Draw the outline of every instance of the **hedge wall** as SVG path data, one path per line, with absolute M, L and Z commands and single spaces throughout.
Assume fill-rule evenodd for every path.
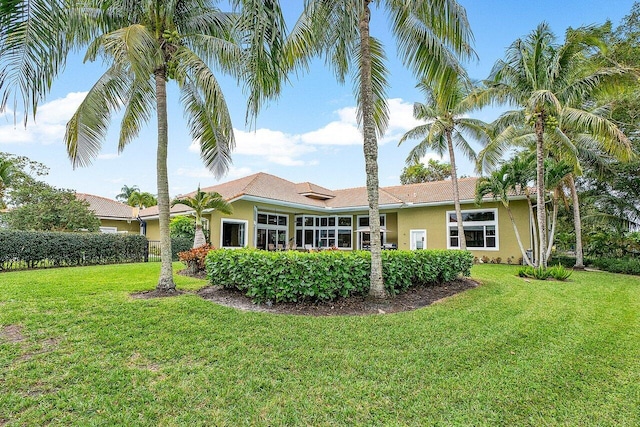
M 344 252 L 340 251 L 326 251 L 315 253 L 309 253 L 292 251 L 278 252 L 269 252 L 251 249 L 240 250 L 216 250 L 209 253 L 206 262 L 208 278 L 212 284 L 238 289 L 244 292 L 256 302 L 292 302 L 304 300 L 322 300 L 327 301 L 342 297 L 367 294 L 369 287 L 370 265 L 370 253 L 365 251 Z M 473 260 L 472 253 L 464 251 L 425 250 L 421 251 L 382 251 L 383 271 L 386 288 L 390 294 L 397 294 L 413 286 L 435 284 L 453 280 L 460 275 L 469 276 Z
M 51 232 L 16 231 L 0 230 L 0 269 L 11 269 L 66 266 L 138 262 L 144 261 L 147 248 L 147 240 L 144 236 L 136 235 L 107 234 L 99 233 L 73 233 Z

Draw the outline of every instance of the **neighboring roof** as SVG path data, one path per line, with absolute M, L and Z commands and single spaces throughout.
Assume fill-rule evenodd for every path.
M 89 202 L 89 208 L 98 218 L 105 219 L 130 219 L 134 218 L 134 208 L 114 200 L 99 196 L 82 193 L 76 193 L 76 198 L 79 200 L 83 200 Z
M 257 173 L 249 176 L 201 189 L 206 192 L 218 192 L 228 203 L 239 199 L 262 200 L 266 202 L 280 203 L 312 209 L 351 209 L 366 208 L 368 204 L 366 187 L 362 187 L 334 190 L 330 190 L 309 182 L 299 183 L 294 183 L 279 177 L 265 173 Z M 428 204 L 439 204 L 453 201 L 453 192 L 451 180 L 385 187 L 379 188 L 379 204 L 381 209 L 395 207 Z M 477 177 L 458 179 L 460 200 L 465 201 L 474 200 Z M 156 206 L 140 211 L 140 217 L 151 217 L 159 215 Z M 192 209 L 183 205 L 176 205 L 171 210 L 172 214 L 188 213 Z M 192 196 L 195 192 L 184 195 Z

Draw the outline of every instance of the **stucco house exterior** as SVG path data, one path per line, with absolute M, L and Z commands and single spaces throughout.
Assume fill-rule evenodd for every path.
M 138 214 L 138 209 L 108 198 L 84 193 L 76 193 L 76 199 L 87 201 L 89 204 L 89 208 L 101 222 L 100 231 L 106 233 L 131 233 L 140 234 L 140 223 L 137 218 Z
M 320 248 L 335 247 L 341 250 L 367 249 L 369 242 L 368 205 L 366 187 L 331 190 L 309 182 L 295 183 L 267 173 L 258 173 L 246 177 L 202 189 L 207 192 L 214 191 L 219 193 L 233 206 L 234 214 L 224 215 L 214 211 L 203 216 L 209 223 L 211 244 L 220 248 L 233 248 L 248 247 L 265 249 Z M 409 250 L 424 249 L 449 249 L 458 247 L 457 224 L 452 198 L 452 181 L 433 182 L 380 188 L 379 201 L 382 231 L 382 241 L 385 248 Z M 504 262 L 518 262 L 521 255 L 507 211 L 500 203 L 487 199 L 478 207 L 474 202 L 477 177 L 458 180 L 468 249 L 478 258 L 486 257 L 491 260 L 499 258 Z M 531 219 L 525 198 L 513 197 L 510 205 L 525 248 L 531 248 Z M 139 211 L 144 232 L 150 240 L 159 240 L 158 206 Z M 190 214 L 190 208 L 177 204 L 171 210 L 171 216 Z

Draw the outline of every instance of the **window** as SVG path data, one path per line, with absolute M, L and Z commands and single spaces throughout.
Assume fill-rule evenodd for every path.
M 471 250 L 477 249 L 492 250 L 498 250 L 497 221 L 497 209 L 491 209 L 489 210 L 477 210 L 463 211 L 462 214 L 464 231 L 467 248 Z M 448 248 L 459 248 L 460 244 L 455 211 L 447 211 L 448 227 Z
M 287 247 L 288 229 L 288 215 L 282 215 L 258 212 L 257 214 L 256 237 L 256 248 L 268 250 L 269 249 L 283 249 Z
M 336 247 L 340 249 L 352 249 L 352 237 L 353 233 L 352 226 L 352 217 L 348 216 L 323 216 L 301 215 L 296 217 L 295 221 L 296 227 L 296 246 L 303 247 L 309 246 L 315 248 L 321 248 Z
M 247 234 L 248 222 L 246 221 L 238 220 L 222 219 L 221 248 L 242 248 L 247 246 Z
M 111 234 L 116 233 L 118 232 L 117 227 L 104 227 L 100 226 L 99 229 L 101 233 L 106 233 Z
M 358 231 L 358 249 L 370 249 L 370 233 L 364 230 L 369 228 L 369 216 L 357 216 Z M 386 226 L 386 214 L 380 214 L 380 227 L 383 228 Z M 381 243 L 383 246 L 386 242 L 386 233 L 383 229 L 380 234 L 381 234 Z

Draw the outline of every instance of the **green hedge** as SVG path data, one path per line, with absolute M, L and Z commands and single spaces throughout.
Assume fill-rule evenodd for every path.
M 618 273 L 634 275 L 640 275 L 640 259 L 636 258 L 593 258 L 589 260 L 589 265 L 599 269 L 615 273 Z
M 12 269 L 86 265 L 137 262 L 144 261 L 147 244 L 147 240 L 144 236 L 136 235 L 107 234 L 99 233 L 78 233 L 15 231 L 0 230 L 0 269 Z
M 211 283 L 229 288 L 235 288 L 244 292 L 256 302 L 293 302 L 305 300 L 318 301 L 329 301 L 341 297 L 366 294 L 369 289 L 370 263 L 370 253 L 365 251 L 344 252 L 340 251 L 326 251 L 315 253 L 309 253 L 292 251 L 278 252 L 269 252 L 252 249 L 240 250 L 216 250 L 209 253 L 206 263 L 208 277 Z M 412 286 L 434 284 L 453 280 L 461 274 L 469 277 L 473 259 L 471 253 L 464 251 L 426 250 L 422 251 L 382 251 L 383 273 L 387 290 L 392 294 L 400 293 Z

